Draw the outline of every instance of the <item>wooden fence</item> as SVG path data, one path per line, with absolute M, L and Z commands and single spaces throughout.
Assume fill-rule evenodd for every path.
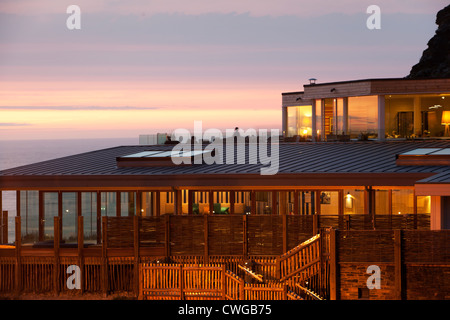
M 225 269 L 224 265 L 220 266 L 214 265 L 191 265 L 185 266 L 181 265 L 141 264 L 139 274 L 140 278 L 139 299 L 150 300 L 195 300 L 199 299 L 206 300 L 301 300 L 300 296 L 288 289 L 287 285 L 275 282 L 271 283 L 255 284 L 245 283 L 243 279 L 230 271 Z
M 174 215 L 168 215 L 157 217 L 105 217 L 107 228 L 107 240 L 109 248 L 132 248 L 136 234 L 139 247 L 158 249 L 166 256 L 204 256 L 204 263 L 208 263 L 209 256 L 236 256 L 281 255 L 317 234 L 319 230 L 332 227 L 341 230 L 406 229 L 410 230 L 421 229 L 429 229 L 429 215 L 419 215 L 379 215 L 374 217 L 367 215 L 336 215 L 330 216 L 312 215 L 308 216 L 292 215 L 224 215 L 212 216 L 186 215 L 182 216 Z M 134 229 L 133 219 L 137 219 L 138 227 Z
M 428 299 L 450 299 L 450 283 L 448 275 L 450 274 L 450 230 L 428 231 L 404 230 L 343 231 L 339 230 L 331 230 L 330 249 L 330 299 Z M 370 275 L 367 270 L 374 266 L 379 269 L 381 283 L 379 289 L 368 289 L 367 282 Z
M 0 293 L 40 292 L 71 293 L 93 292 L 106 294 L 116 292 L 139 293 L 139 266 L 144 263 L 153 264 L 157 261 L 183 265 L 192 264 L 221 265 L 242 280 L 238 264 L 248 260 L 253 262 L 252 271 L 264 275 L 265 283 L 261 284 L 259 289 L 245 289 L 246 285 L 237 284 L 230 276 L 224 275 L 226 286 L 225 294 L 234 299 L 263 296 L 264 288 L 268 286 L 284 298 L 299 296 L 306 298 L 322 297 L 336 299 L 363 296 L 353 284 L 367 278 L 366 272 L 358 279 L 351 278 L 354 267 L 361 268 L 369 263 L 385 266 L 390 277 L 388 283 L 397 297 L 411 297 L 424 295 L 419 285 L 426 286 L 425 280 L 421 279 L 421 270 L 428 270 L 426 281 L 433 283 L 432 274 L 439 274 L 440 291 L 433 291 L 438 296 L 446 295 L 450 287 L 445 279 L 449 266 L 449 240 L 447 231 L 420 231 L 407 229 L 421 226 L 421 215 L 385 219 L 385 221 L 400 226 L 404 230 L 354 230 L 365 225 L 355 216 L 248 216 L 231 215 L 227 216 L 173 216 L 151 217 L 104 217 L 102 221 L 102 243 L 98 245 L 85 245 L 82 230 L 78 230 L 78 242 L 70 245 L 60 242 L 60 218 L 54 217 L 54 241 L 46 247 L 22 244 L 20 217 L 16 217 L 16 245 L 0 247 Z M 69 276 L 66 268 L 72 265 L 79 266 L 81 275 L 81 290 L 68 290 L 66 282 Z M 294 279 L 299 267 L 312 270 L 309 278 L 302 282 L 290 282 L 289 274 Z M 320 237 L 300 249 L 294 248 L 308 236 L 312 236 L 312 231 L 320 231 Z M 280 280 L 282 273 L 287 291 L 272 284 Z M 310 251 L 309 266 L 300 261 Z M 324 229 L 324 225 L 341 225 L 341 229 Z M 320 248 L 320 264 L 316 263 L 318 250 L 316 246 Z M 78 225 L 83 227 L 83 217 L 78 217 Z M 384 220 L 377 216 L 376 224 Z M 191 233 L 193 226 L 197 240 Z

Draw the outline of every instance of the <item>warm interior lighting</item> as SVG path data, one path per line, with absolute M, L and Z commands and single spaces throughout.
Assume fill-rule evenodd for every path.
M 445 125 L 445 129 L 444 136 L 448 136 L 449 134 L 450 116 L 450 111 L 443 111 L 442 116 L 441 124 L 444 125 Z
M 350 193 L 349 191 L 345 197 L 345 208 L 350 209 L 354 208 L 353 207 L 353 198 L 350 194 Z

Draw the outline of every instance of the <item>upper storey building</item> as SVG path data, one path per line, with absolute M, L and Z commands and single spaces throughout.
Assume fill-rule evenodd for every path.
M 304 91 L 282 93 L 282 105 L 283 135 L 287 138 L 304 141 L 324 141 L 358 139 L 373 139 L 377 140 L 413 138 L 450 138 L 449 130 L 450 120 L 450 78 L 444 79 L 420 79 L 390 78 L 388 79 L 371 79 L 323 83 L 316 83 L 315 79 L 310 79 L 310 83 L 304 86 Z

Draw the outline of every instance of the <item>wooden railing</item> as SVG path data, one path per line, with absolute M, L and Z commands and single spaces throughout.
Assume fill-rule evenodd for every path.
M 139 274 L 140 279 L 139 284 L 139 299 L 158 299 L 197 300 L 195 299 L 210 300 L 225 299 L 225 266 L 214 266 L 192 265 L 188 266 L 178 265 L 169 265 L 141 264 Z
M 319 264 L 321 260 L 320 234 L 318 234 L 302 243 L 284 254 L 277 259 L 277 274 L 280 280 L 284 281 L 295 276 L 301 278 L 298 280 L 303 280 L 319 272 Z

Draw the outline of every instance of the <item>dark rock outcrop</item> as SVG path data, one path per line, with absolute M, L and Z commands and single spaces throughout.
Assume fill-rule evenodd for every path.
M 450 78 L 450 5 L 437 12 L 436 21 L 438 27 L 434 36 L 429 40 L 427 49 L 423 53 L 419 63 L 413 66 L 409 74 L 406 78 L 414 79 L 425 78 Z

